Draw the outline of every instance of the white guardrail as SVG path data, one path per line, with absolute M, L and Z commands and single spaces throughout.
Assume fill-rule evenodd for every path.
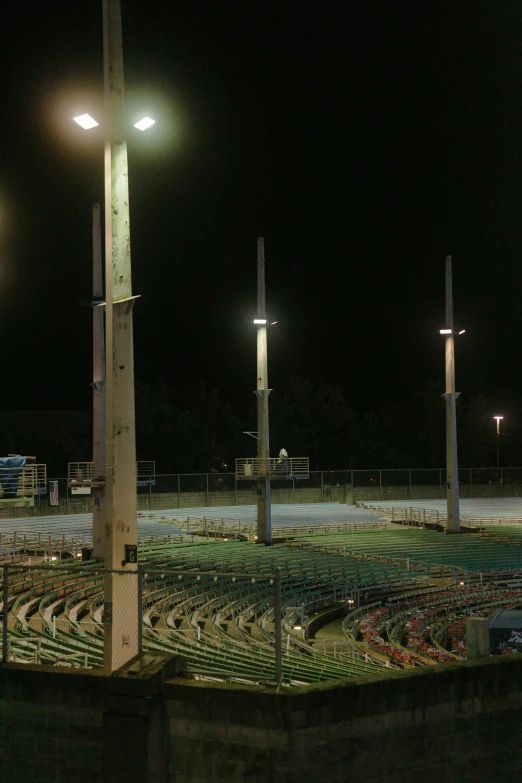
M 259 478 L 286 479 L 305 479 L 309 478 L 309 458 L 305 457 L 275 457 L 273 458 L 237 458 L 235 462 L 236 466 L 235 474 L 237 479 L 251 480 Z

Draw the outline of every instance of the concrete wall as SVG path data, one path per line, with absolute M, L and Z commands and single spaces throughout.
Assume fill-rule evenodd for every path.
M 6 783 L 102 783 L 102 764 L 104 697 L 103 678 L 86 674 L 79 676 L 68 670 L 49 672 L 30 667 L 12 667 L 0 669 L 0 781 Z
M 343 487 L 303 487 L 297 481 L 294 489 L 290 483 L 286 488 L 276 487 L 272 488 L 272 500 L 274 504 L 337 502 L 342 503 L 351 502 L 389 500 L 410 500 L 441 499 L 445 497 L 445 490 L 437 485 L 413 486 L 354 487 L 353 489 Z M 238 482 L 238 490 L 199 492 L 156 492 L 149 494 L 145 492 L 138 494 L 138 508 L 142 511 L 211 506 L 217 508 L 227 506 L 256 505 L 256 489 L 243 489 L 243 482 Z M 66 500 L 62 496 L 59 507 L 49 507 L 48 500 L 44 498 L 33 508 L 15 508 L 8 506 L 0 508 L 0 518 L 23 517 L 34 515 L 88 513 L 92 511 L 92 496 L 79 496 Z M 476 485 L 460 485 L 460 495 L 463 499 L 470 498 L 522 497 L 522 485 L 478 484 Z
M 309 688 L 278 695 L 194 684 L 188 687 L 165 684 L 170 740 L 169 783 L 209 783 L 213 781 L 269 783 L 370 783 L 404 783 L 409 780 L 430 783 L 490 783 L 522 779 L 522 745 L 519 741 L 519 712 L 522 705 L 522 659 L 503 659 L 483 665 L 462 665 L 423 670 L 413 674 L 401 673 L 383 681 Z
M 522 745 L 519 740 L 519 718 L 522 705 L 522 655 L 473 664 L 466 663 L 392 674 L 379 680 L 341 683 L 285 690 L 280 694 L 261 689 L 196 682 L 169 677 L 168 664 L 121 677 L 15 665 L 0 666 L 0 778 L 3 783 L 198 783 L 346 783 L 403 783 L 410 780 L 429 783 L 489 783 L 522 780 Z

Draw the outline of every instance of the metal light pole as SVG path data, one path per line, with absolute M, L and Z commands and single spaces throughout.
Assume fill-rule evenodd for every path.
M 493 417 L 496 421 L 496 436 L 497 434 L 496 443 L 496 460 L 497 470 L 500 466 L 500 448 L 499 450 L 500 442 L 500 421 L 505 417 L 498 415 Z
M 257 385 L 256 393 L 257 399 L 257 451 L 259 470 L 261 474 L 267 475 L 269 471 L 269 397 L 267 361 L 267 329 L 266 308 L 264 238 L 258 238 L 257 255 L 258 284 L 257 295 Z M 269 478 L 260 478 L 257 482 L 257 543 L 272 544 L 271 515 L 271 490 Z
M 104 668 L 110 674 L 139 653 L 138 578 L 129 575 L 137 570 L 137 505 L 132 311 L 135 298 L 132 294 L 131 271 L 127 148 L 123 124 L 124 84 L 120 1 L 116 0 L 103 0 L 104 75 L 106 136 L 105 147 L 105 248 L 106 350 L 106 459 L 105 492 Z
M 103 301 L 103 283 L 100 204 L 94 204 L 92 209 L 93 221 L 92 233 L 93 237 L 93 380 L 93 476 L 95 480 L 105 475 L 105 359 L 104 322 L 104 307 L 99 306 Z M 103 559 L 105 555 L 104 547 L 105 539 L 104 494 L 95 484 L 94 491 L 93 522 L 93 554 L 95 558 Z
M 459 395 L 455 390 L 455 363 L 454 340 L 453 305 L 452 280 L 452 261 L 451 256 L 446 256 L 445 262 L 446 298 L 446 328 L 440 332 L 445 334 L 445 362 L 446 390 L 444 396 L 446 403 L 446 477 L 447 499 L 447 532 L 456 533 L 460 531 L 459 492 L 457 444 L 456 400 Z

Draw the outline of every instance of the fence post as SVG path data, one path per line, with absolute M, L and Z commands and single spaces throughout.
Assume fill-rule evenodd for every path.
M 276 669 L 276 683 L 278 687 L 282 684 L 282 649 L 281 626 L 281 572 L 278 566 L 275 570 L 274 587 L 275 591 L 274 608 L 275 637 Z
M 138 582 L 138 652 L 142 654 L 143 648 L 143 567 L 139 565 L 138 566 L 137 574 Z
M 235 476 L 234 475 L 234 480 L 235 498 L 235 504 L 237 508 L 238 502 L 238 497 L 237 484 L 237 480 Z
M 9 603 L 8 566 L 4 564 L 3 571 L 3 611 L 2 634 L 2 663 L 8 663 L 8 607 Z

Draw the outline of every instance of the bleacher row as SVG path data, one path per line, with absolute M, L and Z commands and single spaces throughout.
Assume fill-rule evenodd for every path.
M 472 616 L 488 616 L 495 608 L 516 605 L 522 598 L 522 588 L 506 589 L 494 587 L 481 587 L 467 588 L 457 585 L 450 588 L 441 587 L 428 593 L 416 592 L 407 596 L 392 597 L 385 602 L 375 603 L 363 610 L 356 610 L 348 615 L 344 622 L 344 628 L 354 643 L 367 647 L 404 667 L 449 662 L 466 657 L 465 620 Z
M 439 652 L 431 654 L 422 643 L 425 625 L 439 622 L 441 613 L 448 629 L 459 617 L 458 603 L 464 594 L 460 583 L 449 589 L 455 571 L 484 575 L 483 593 L 465 591 L 478 599 L 477 611 L 494 601 L 512 600 L 514 593 L 502 595 L 486 585 L 488 578 L 516 576 L 520 563 L 518 544 L 522 542 L 522 532 L 512 528 L 512 537 L 498 527 L 499 537 L 448 537 L 420 529 L 301 534 L 286 544 L 265 549 L 247 541 L 190 540 L 149 538 L 140 544 L 140 564 L 143 569 L 143 636 L 145 649 L 181 652 L 186 657 L 189 671 L 196 675 L 270 682 L 274 681 L 274 587 L 270 579 L 276 567 L 281 568 L 284 641 L 283 676 L 284 683 L 303 683 L 375 674 L 392 661 L 402 666 L 443 659 L 444 646 L 432 637 L 428 646 Z M 71 557 L 52 569 L 14 566 L 10 569 L 9 629 L 10 656 L 13 660 L 101 667 L 103 655 L 103 579 L 96 562 L 79 562 Z M 338 601 L 355 607 L 376 599 L 397 609 L 384 617 L 391 633 L 380 637 L 394 648 L 379 649 L 369 637 L 362 643 L 346 629 L 351 651 L 332 655 L 304 643 L 302 633 L 295 630 L 295 607 L 305 615 Z M 448 582 L 440 587 L 440 571 L 433 571 L 434 566 L 447 568 Z M 389 624 L 393 616 L 410 611 L 402 624 Z M 418 606 L 403 603 L 417 599 Z

